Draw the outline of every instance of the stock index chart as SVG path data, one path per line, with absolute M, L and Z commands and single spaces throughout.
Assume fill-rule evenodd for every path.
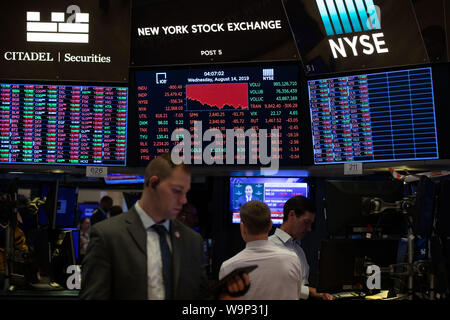
M 233 159 L 248 165 L 258 160 L 261 143 L 260 134 L 262 129 L 267 129 L 268 155 L 278 158 L 280 165 L 297 165 L 300 160 L 299 96 L 298 67 L 290 65 L 279 66 L 258 66 L 207 68 L 195 68 L 136 71 L 135 76 L 139 126 L 138 140 L 139 144 L 139 163 L 143 166 L 159 154 L 171 151 L 180 141 L 177 136 L 173 137 L 172 133 L 177 129 L 184 129 L 190 133 L 190 158 L 193 164 L 205 164 L 202 160 L 202 152 L 210 143 L 218 141 L 205 139 L 203 135 L 209 128 L 219 130 L 222 135 L 223 147 L 215 145 L 211 153 L 217 158 L 221 157 L 225 163 L 227 153 L 233 148 Z M 248 139 L 243 141 L 236 139 L 234 144 L 230 146 L 225 143 L 228 130 L 234 130 L 239 137 L 238 130 L 244 131 Z M 271 145 L 271 129 L 279 130 L 279 147 Z

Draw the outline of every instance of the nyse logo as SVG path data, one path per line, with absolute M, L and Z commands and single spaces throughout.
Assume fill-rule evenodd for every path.
M 381 30 L 381 13 L 379 7 L 374 5 L 373 0 L 316 0 L 320 15 L 328 37 L 333 37 L 328 39 L 329 44 L 334 58 L 337 59 L 339 56 L 345 58 L 349 55 L 349 51 L 354 56 L 358 56 L 361 52 L 366 55 L 388 53 L 389 49 L 385 47 L 384 34 L 377 30 Z M 365 33 L 361 35 L 353 35 L 352 37 L 340 36 L 351 33 Z
M 27 42 L 73 43 L 89 43 L 89 13 L 82 13 L 79 7 L 75 5 L 72 5 L 67 8 L 66 14 L 73 13 L 65 20 L 65 12 L 51 12 L 51 22 L 41 22 L 40 12 L 36 12 L 28 11 L 26 15 L 27 17 Z
M 263 69 L 263 80 L 274 80 L 274 69 Z

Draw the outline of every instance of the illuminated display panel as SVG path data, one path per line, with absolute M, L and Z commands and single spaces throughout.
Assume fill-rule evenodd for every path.
M 176 128 L 185 128 L 191 134 L 191 159 L 193 164 L 203 164 L 202 151 L 212 142 L 206 141 L 194 131 L 196 123 L 201 123 L 202 135 L 209 129 L 218 129 L 222 134 L 224 149 L 214 149 L 219 153 L 211 153 L 216 157 L 222 157 L 224 164 L 231 164 L 226 160 L 228 144 L 225 147 L 227 130 L 254 130 L 259 138 L 260 129 L 267 129 L 267 133 L 271 134 L 271 129 L 279 129 L 279 148 L 271 147 L 271 137 L 267 137 L 269 155 L 279 156 L 279 165 L 298 165 L 300 160 L 299 99 L 298 67 L 285 65 L 264 67 L 259 66 L 207 68 L 198 68 L 136 71 L 136 89 L 139 125 L 139 165 L 144 166 L 159 154 L 172 151 L 178 140 L 172 141 L 172 134 Z M 245 161 L 245 165 L 252 164 L 252 160 L 258 160 L 260 147 L 247 138 L 244 144 L 235 143 L 234 164 L 238 164 L 239 159 Z M 238 153 L 245 149 L 244 160 Z
M 126 166 L 127 108 L 128 88 L 124 87 L 79 86 L 73 85 L 10 84 L 0 84 L 0 164 L 41 164 L 64 165 L 89 165 Z
M 265 203 L 269 206 L 271 213 L 272 224 L 282 225 L 283 220 L 283 208 L 286 201 L 291 198 L 297 195 L 308 196 L 308 184 L 304 182 L 302 178 L 282 178 L 260 177 L 243 178 L 239 177 L 230 177 L 230 210 L 232 213 L 232 223 L 240 223 L 240 209 L 243 204 L 249 201 L 257 200 Z
M 330 78 L 308 81 L 314 157 L 316 164 L 329 163 L 382 161 L 433 159 L 438 159 L 438 145 L 437 141 L 435 111 L 431 68 L 416 69 Z

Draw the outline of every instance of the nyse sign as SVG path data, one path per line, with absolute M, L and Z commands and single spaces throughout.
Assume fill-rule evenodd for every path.
M 340 57 L 346 58 L 349 55 L 348 52 L 354 56 L 357 56 L 361 53 L 365 55 L 371 55 L 375 53 L 380 54 L 389 52 L 389 50 L 386 46 L 384 39 L 383 40 L 384 34 L 382 33 L 375 33 L 370 36 L 368 35 L 354 36 L 351 38 L 347 37 L 339 38 L 335 41 L 334 39 L 329 39 L 329 44 L 334 58 L 336 59 Z
M 379 7 L 374 5 L 373 0 L 357 0 L 355 3 L 351 0 L 346 0 L 344 5 L 344 0 L 316 0 L 317 7 L 319 11 L 327 36 L 332 38 L 328 40 L 334 58 L 347 58 L 349 52 L 354 56 L 361 54 L 367 55 L 388 53 L 389 51 L 384 40 L 384 35 L 381 31 L 381 11 Z M 340 37 L 341 34 L 360 33 L 362 32 L 366 33 L 362 35 L 355 35 L 351 37 Z M 369 35 L 370 30 L 376 32 Z

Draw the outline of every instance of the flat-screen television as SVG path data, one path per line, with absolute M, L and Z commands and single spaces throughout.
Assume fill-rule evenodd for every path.
M 133 184 L 144 183 L 145 177 L 144 179 L 144 175 L 121 174 L 108 174 L 104 179 L 105 183 L 108 184 Z
M 261 154 L 278 159 L 281 166 L 298 165 L 300 160 L 299 81 L 299 65 L 288 64 L 266 65 L 188 67 L 182 68 L 166 68 L 135 71 L 135 86 L 136 92 L 138 157 L 140 166 L 144 166 L 159 154 L 172 151 L 177 144 L 182 144 L 187 147 L 187 154 L 183 153 L 194 165 L 206 165 L 211 158 L 216 164 L 231 165 L 249 165 L 263 163 Z M 279 147 L 274 144 L 276 132 L 271 130 L 279 130 Z M 267 131 L 266 140 L 262 139 L 264 133 L 263 129 Z M 178 133 L 176 129 L 186 130 Z M 266 152 L 262 153 L 264 146 Z M 231 141 L 226 140 L 231 137 Z
M 92 165 L 113 166 L 126 166 L 127 115 L 128 87 L 112 87 L 72 85 L 40 84 L 16 84 L 0 83 L 0 164 Z
M 243 204 L 249 201 L 258 200 L 267 204 L 271 211 L 272 224 L 279 225 L 283 223 L 283 208 L 286 201 L 294 196 L 301 195 L 307 197 L 309 190 L 308 184 L 301 178 L 296 178 L 248 177 L 230 177 L 229 188 L 230 186 L 230 196 L 229 203 L 232 214 L 232 223 L 240 223 L 240 209 Z
M 358 70 L 376 69 L 423 64 L 429 61 L 422 34 L 417 19 L 411 0 L 398 0 L 394 1 L 380 0 L 287 0 L 283 1 L 307 76 L 330 73 L 350 72 Z M 426 10 L 434 5 L 432 0 L 425 5 Z
M 64 227 L 73 227 L 77 226 L 79 218 L 77 210 L 76 211 L 77 206 L 78 188 L 72 187 L 60 187 L 58 183 L 52 183 L 49 185 L 44 185 L 41 189 L 42 198 L 47 197 L 46 205 L 39 210 L 39 225 L 49 225 L 52 229 Z
M 414 69 L 353 75 L 331 78 L 322 78 L 308 81 L 314 164 L 326 164 L 343 163 L 355 161 L 360 162 L 395 161 L 435 159 L 439 158 L 438 145 L 432 75 L 431 68 Z

